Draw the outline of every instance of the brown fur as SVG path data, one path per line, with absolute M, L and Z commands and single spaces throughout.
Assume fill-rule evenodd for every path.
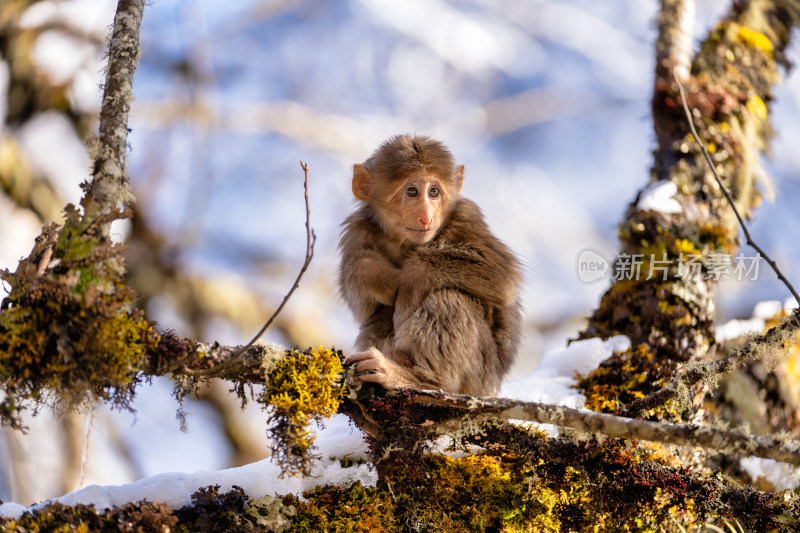
M 520 307 L 518 299 L 521 276 L 519 263 L 514 254 L 491 233 L 479 208 L 472 202 L 458 196 L 464 167 L 456 166 L 452 156 L 442 144 L 427 137 L 399 136 L 388 140 L 361 168 L 354 169 L 354 192 L 359 172 L 367 171 L 369 192 L 361 207 L 346 220 L 340 245 L 342 253 L 340 284 L 342 294 L 362 327 L 356 343 L 360 352 L 351 356 L 363 380 L 378 382 L 389 388 L 402 386 L 486 395 L 495 394 L 515 358 L 520 336 Z M 413 218 L 414 209 L 420 209 L 421 201 L 428 201 L 435 213 L 435 231 L 425 243 L 403 237 L 409 233 L 400 225 Z M 431 181 L 441 190 L 441 202 L 415 198 L 416 202 L 406 202 L 402 195 L 408 183 L 424 185 Z

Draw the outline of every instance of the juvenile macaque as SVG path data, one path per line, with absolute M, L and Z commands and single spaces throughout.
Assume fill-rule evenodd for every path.
M 408 387 L 481 395 L 495 395 L 516 354 L 520 335 L 519 289 L 521 281 L 520 265 L 514 254 L 491 233 L 478 206 L 459 195 L 465 172 L 442 143 L 425 136 L 400 135 L 387 140 L 364 164 L 354 164 L 352 190 L 361 205 L 344 223 L 340 245 L 342 254 L 339 282 L 342 294 L 361 325 L 356 345 L 360 351 L 349 356 L 361 380 L 376 382 L 387 388 Z

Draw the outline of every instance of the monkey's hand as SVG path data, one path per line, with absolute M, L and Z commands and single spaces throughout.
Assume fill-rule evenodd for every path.
M 408 372 L 406 368 L 386 356 L 374 346 L 371 346 L 364 351 L 354 353 L 347 357 L 346 361 L 354 364 L 356 376 L 362 381 L 377 383 L 388 389 L 391 389 L 410 385 L 402 376 Z

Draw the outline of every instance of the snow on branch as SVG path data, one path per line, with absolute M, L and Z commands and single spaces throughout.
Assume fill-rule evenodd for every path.
M 656 70 L 659 76 L 668 78 L 670 72 L 677 78 L 681 80 L 686 79 L 689 75 L 691 63 L 696 5 L 696 0 L 662 0 L 659 14 L 657 18 L 658 36 L 655 44 L 656 54 Z

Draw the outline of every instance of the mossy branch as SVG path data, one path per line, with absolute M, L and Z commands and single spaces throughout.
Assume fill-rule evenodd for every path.
M 125 170 L 129 111 L 133 77 L 139 53 L 138 40 L 145 0 L 119 0 L 109 47 L 109 62 L 100 117 L 99 135 L 92 148 L 94 160 L 91 184 L 84 185 L 83 214 L 72 204 L 66 206 L 64 225 L 60 228 L 53 224 L 44 227 L 29 257 L 20 261 L 16 272 L 0 271 L 0 278 L 11 287 L 0 308 L 0 390 L 4 394 L 0 406 L 0 423 L 22 429 L 21 412 L 29 406 L 50 402 L 72 408 L 87 398 L 109 400 L 117 407 L 129 408 L 145 355 L 157 350 L 159 336 L 141 311 L 132 306 L 136 294 L 125 283 L 123 247 L 109 241 L 109 229 L 113 220 L 130 217 L 130 210 L 119 207 L 133 200 Z
M 765 259 L 777 276 L 784 284 L 793 296 L 796 302 L 800 303 L 800 296 L 789 280 L 788 280 L 772 258 L 760 247 L 752 237 L 746 224 L 738 210 L 734 201 L 730 193 L 727 188 L 723 183 L 705 144 L 699 142 L 700 137 L 695 127 L 693 117 L 686 99 L 684 89 L 676 74 L 675 81 L 680 93 L 681 103 L 685 113 L 687 121 L 694 139 L 698 146 L 701 150 L 708 167 L 721 191 L 730 205 L 746 239 L 746 243 L 756 250 L 764 260 Z
M 712 382 L 740 368 L 757 357 L 769 346 L 783 347 L 783 343 L 788 339 L 793 337 L 800 329 L 800 308 L 797 308 L 780 323 L 761 335 L 752 338 L 741 348 L 734 353 L 718 360 L 694 363 L 686 365 L 681 372 L 675 375 L 667 385 L 643 398 L 628 405 L 623 411 L 623 415 L 634 417 L 641 413 L 657 407 L 675 398 L 695 384 L 701 381 Z
M 642 440 L 708 449 L 772 459 L 800 466 L 800 443 L 695 425 L 674 425 L 552 405 L 510 399 L 482 397 L 435 391 L 401 389 L 386 395 L 386 399 L 398 398 L 394 408 L 404 409 L 417 404 L 423 417 L 430 406 L 452 410 L 426 426 L 427 436 L 460 434 L 466 424 L 478 424 L 485 421 L 498 421 L 523 420 L 569 428 L 582 433 L 593 433 L 630 440 Z M 234 357 L 241 348 L 210 344 L 195 343 L 169 335 L 160 340 L 164 352 L 169 351 L 169 345 L 185 353 L 177 357 L 173 354 L 153 363 L 150 371 L 155 374 L 172 373 L 192 376 L 194 372 L 187 374 L 185 368 L 203 369 L 204 377 L 215 376 L 239 382 L 245 381 L 274 385 L 269 382 L 276 374 L 269 369 L 278 363 L 297 368 L 297 354 L 277 345 L 255 344 L 243 352 L 241 357 Z M 395 427 L 372 423 L 367 402 L 355 401 L 340 409 L 361 425 L 366 421 L 368 433 L 376 437 L 385 429 L 391 432 Z M 322 354 L 308 352 L 306 358 L 310 361 L 317 360 Z M 719 360 L 719 367 L 736 364 L 731 358 L 726 364 Z M 775 339 L 781 332 L 774 332 L 764 342 Z M 265 396 L 267 405 L 277 396 Z M 309 411 L 305 405 L 298 404 L 299 411 Z M 284 393 L 281 402 L 286 403 L 288 397 Z M 228 361 L 235 358 L 237 363 L 231 365 Z M 776 329 L 789 327 L 784 324 Z
M 265 383 L 265 369 L 285 357 L 289 350 L 281 345 L 262 343 L 256 343 L 243 350 L 241 346 L 229 346 L 216 343 L 206 343 L 187 338 L 180 337 L 173 332 L 162 332 L 157 350 L 150 353 L 142 368 L 145 375 L 156 376 L 170 375 L 195 379 L 202 377 L 204 379 L 218 378 L 238 382 L 261 384 Z

